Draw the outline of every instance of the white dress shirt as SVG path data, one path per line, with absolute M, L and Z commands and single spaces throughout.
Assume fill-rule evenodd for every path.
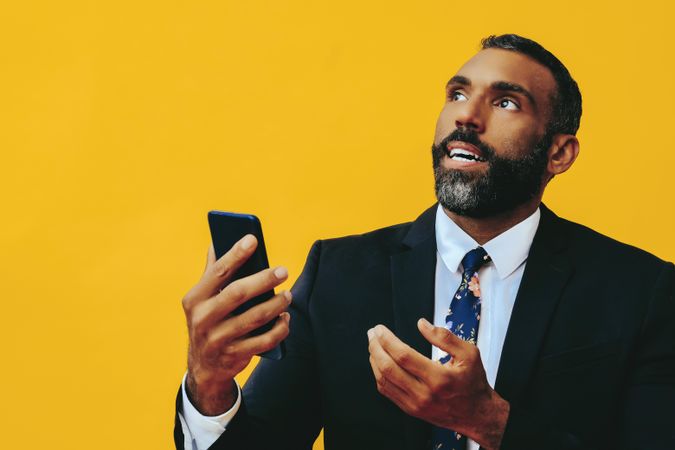
M 523 274 L 529 250 L 540 220 L 540 212 L 538 208 L 531 216 L 483 245 L 482 246 L 491 258 L 491 262 L 482 266 L 478 273 L 481 295 L 481 308 L 477 342 L 488 383 L 494 388 L 503 345 L 516 296 Z M 461 281 L 463 271 L 461 261 L 467 253 L 480 245 L 450 219 L 439 204 L 436 217 L 435 228 L 437 247 L 437 260 L 435 278 L 435 292 L 434 325 L 444 328 L 446 314 L 451 301 Z M 437 360 L 446 354 L 439 349 L 432 346 L 432 359 Z M 466 450 L 478 450 L 480 445 L 469 439 Z
M 492 259 L 478 271 L 481 290 L 481 310 L 477 343 L 489 385 L 494 387 L 503 345 L 516 296 L 523 274 L 529 250 L 540 220 L 540 212 L 538 208 L 532 215 L 482 246 Z M 439 205 L 437 210 L 435 228 L 437 247 L 437 260 L 435 276 L 434 325 L 444 327 L 447 309 L 461 281 L 462 272 L 461 261 L 467 252 L 480 245 L 451 220 Z M 230 410 L 219 416 L 202 416 L 190 402 L 186 394 L 184 376 L 182 388 L 183 408 L 179 415 L 185 439 L 185 450 L 205 450 L 217 440 L 241 406 L 241 390 L 234 405 Z M 432 359 L 438 360 L 445 354 L 439 349 L 432 346 Z M 467 450 L 478 450 L 480 445 L 469 439 Z

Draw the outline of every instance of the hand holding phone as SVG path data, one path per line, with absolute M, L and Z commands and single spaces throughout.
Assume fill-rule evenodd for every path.
M 276 348 L 288 334 L 290 317 L 286 311 L 291 301 L 290 292 L 284 291 L 238 314 L 234 312 L 249 300 L 270 291 L 287 279 L 288 274 L 284 267 L 269 268 L 235 280 L 235 274 L 252 256 L 260 244 L 254 235 L 247 235 L 235 243 L 222 257 L 218 258 L 212 246 L 209 251 L 207 266 L 201 279 L 185 296 L 182 301 L 187 321 L 189 337 L 187 393 L 194 406 L 204 415 L 217 415 L 226 411 L 235 403 L 237 393 L 233 378 L 247 366 L 253 355 L 266 352 Z M 260 334 L 252 334 L 255 330 L 272 321 L 271 329 Z
M 207 216 L 216 258 L 220 258 L 244 236 L 251 233 L 257 240 L 257 245 L 253 253 L 232 276 L 230 282 L 261 272 L 269 267 L 260 220 L 256 216 L 248 214 L 241 214 L 219 211 L 210 211 Z M 241 314 L 249 309 L 266 301 L 274 296 L 274 290 L 269 290 L 249 299 L 234 310 L 232 314 Z M 277 360 L 282 358 L 284 354 L 284 346 L 282 341 L 277 347 L 259 354 L 260 356 Z M 273 320 L 252 331 L 252 335 L 263 334 L 271 329 L 276 319 Z

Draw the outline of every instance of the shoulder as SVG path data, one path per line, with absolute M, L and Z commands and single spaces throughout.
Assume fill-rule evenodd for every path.
M 412 222 L 407 222 L 381 228 L 364 233 L 326 239 L 319 241 L 315 245 L 321 246 L 321 257 L 359 259 L 365 257 L 373 258 L 378 256 L 388 256 L 398 251 L 402 244 L 403 239 L 410 229 Z
M 629 244 L 622 242 L 600 233 L 586 226 L 558 217 L 559 225 L 564 231 L 568 238 L 569 248 L 572 254 L 578 262 L 582 261 L 596 270 L 602 271 L 611 270 L 617 277 L 642 274 L 656 276 L 664 270 L 672 270 L 672 263 L 666 261 L 649 252 Z
M 378 229 L 364 233 L 319 240 L 315 241 L 309 253 L 300 279 L 314 279 L 320 272 L 348 274 L 363 274 L 376 267 L 381 269 L 386 266 L 391 255 L 399 252 L 402 247 L 402 240 L 407 234 L 413 222 L 407 222 Z
M 318 286 L 329 287 L 328 291 L 321 292 L 324 297 L 332 295 L 335 291 L 335 286 L 359 286 L 362 292 L 365 286 L 381 285 L 388 275 L 389 259 L 391 255 L 398 252 L 402 245 L 402 241 L 409 230 L 412 222 L 389 226 L 364 233 L 315 241 L 310 251 L 304 268 L 293 289 L 294 299 L 309 299 Z

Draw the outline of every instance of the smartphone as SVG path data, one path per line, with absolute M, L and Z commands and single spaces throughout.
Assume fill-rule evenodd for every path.
M 216 258 L 220 258 L 226 253 L 246 234 L 252 234 L 257 238 L 258 244 L 256 250 L 251 256 L 237 271 L 233 276 L 232 281 L 254 274 L 269 267 L 267 255 L 263 237 L 262 228 L 259 220 L 255 215 L 234 213 L 213 210 L 208 213 L 208 221 Z M 274 290 L 270 290 L 247 301 L 234 310 L 233 314 L 240 314 L 254 306 L 268 300 L 274 296 Z M 285 351 L 283 340 L 278 346 L 258 356 L 278 360 L 284 357 Z M 280 318 L 276 318 L 250 333 L 253 335 L 258 335 L 269 331 Z

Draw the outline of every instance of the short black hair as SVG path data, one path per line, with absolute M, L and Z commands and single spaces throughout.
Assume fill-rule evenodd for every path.
M 481 49 L 497 48 L 517 52 L 530 57 L 549 69 L 557 84 L 557 91 L 552 101 L 552 114 L 547 131 L 552 134 L 570 134 L 575 135 L 579 127 L 582 111 L 582 98 L 576 81 L 572 78 L 568 70 L 558 58 L 538 43 L 530 39 L 514 34 L 504 34 L 499 36 L 491 35 L 481 40 Z

